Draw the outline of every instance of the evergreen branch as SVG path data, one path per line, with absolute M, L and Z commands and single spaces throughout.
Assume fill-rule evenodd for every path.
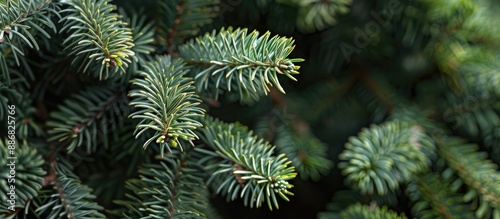
M 499 58 L 500 56 L 496 53 L 495 46 L 489 51 L 485 51 L 480 47 L 464 47 L 461 51 L 457 52 L 458 54 L 465 53 L 463 60 L 460 65 L 456 70 L 458 80 L 459 80 L 463 93 L 470 93 L 471 91 L 482 90 L 488 91 L 488 92 L 497 96 L 500 96 L 500 90 L 497 85 L 500 81 L 500 77 L 498 74 L 498 70 L 500 66 Z
M 16 116 L 18 120 L 16 124 L 16 134 L 19 139 L 26 140 L 30 137 L 41 137 L 45 136 L 45 132 L 43 131 L 42 127 L 39 126 L 35 120 L 36 116 L 36 109 L 32 106 L 32 102 L 33 102 L 31 97 L 25 94 L 22 98 L 13 103 L 17 107 Z M 28 93 L 26 91 L 22 93 Z
M 258 136 L 272 142 L 275 137 L 276 149 L 281 153 L 286 154 L 288 158 L 292 160 L 292 165 L 296 167 L 298 173 L 303 180 L 310 178 L 313 180 L 318 180 L 322 174 L 327 174 L 330 170 L 333 164 L 327 157 L 327 147 L 310 132 L 309 124 L 299 118 L 295 118 L 289 114 L 287 107 L 288 103 L 283 94 L 279 93 L 274 89 L 270 92 L 274 107 L 272 111 L 272 115 L 263 117 L 257 121 L 255 132 Z
M 278 196 L 288 201 L 293 187 L 301 183 L 301 193 L 311 192 L 307 200 L 299 200 L 302 212 L 284 212 L 288 215 L 310 213 L 325 197 L 325 189 L 310 190 L 304 183 L 293 181 L 298 174 L 304 179 L 317 179 L 332 169 L 334 175 L 343 172 L 344 184 L 353 190 L 337 192 L 319 218 L 406 218 L 395 211 L 410 211 L 418 218 L 500 218 L 500 173 L 497 165 L 500 160 L 500 93 L 499 85 L 500 3 L 490 0 L 353 1 L 349 0 L 169 0 L 165 1 L 101 0 L 0 0 L 0 121 L 7 120 L 8 106 L 15 105 L 16 157 L 16 203 L 13 210 L 7 201 L 0 203 L 0 217 L 9 219 L 104 218 L 104 212 L 114 218 L 218 218 L 211 210 L 209 191 L 223 196 L 229 201 L 239 200 L 251 208 L 266 205 L 272 210 L 284 205 Z M 9 166 L 12 141 L 3 137 L 0 144 L 0 200 L 10 199 L 12 170 Z M 291 38 L 233 28 L 218 29 L 193 39 L 213 21 L 217 27 L 222 21 L 213 18 L 222 15 L 232 23 L 261 30 L 265 26 L 275 33 L 285 34 Z M 339 169 L 333 169 L 329 157 L 346 138 L 369 121 L 375 124 L 349 139 L 340 157 Z M 307 56 L 306 74 L 300 76 L 301 84 L 278 80 L 281 74 L 295 80 L 300 60 L 291 57 Z M 205 115 L 208 110 L 219 118 L 252 124 L 258 119 L 255 133 L 238 123 L 226 123 Z M 221 216 L 237 217 L 242 214 L 231 209 Z M 355 52 L 360 63 L 348 64 Z M 451 137 L 452 130 L 469 139 Z M 86 150 L 91 156 L 76 153 L 76 148 Z M 271 217 L 268 212 L 258 212 L 256 217 Z M 129 17 L 120 9 L 131 8 Z M 293 95 L 290 99 L 282 94 L 285 90 Z M 109 78 L 108 82 L 96 81 L 97 74 L 101 79 Z M 477 142 L 481 149 L 465 142 Z M 241 102 L 222 107 L 233 100 Z M 294 38 L 306 44 L 298 43 L 296 48 Z M 155 53 L 170 56 L 153 57 Z M 88 77 L 75 71 L 93 75 Z
M 12 83 L 10 81 L 10 71 L 9 66 L 7 60 L 7 53 L 3 52 L 1 48 L 0 50 L 0 76 L 2 80 L 2 84 L 4 83 L 8 84 Z M 12 50 L 9 48 L 5 49 L 8 50 Z
M 426 7 L 426 14 L 424 15 L 427 19 L 426 26 L 432 26 L 432 29 L 426 31 L 431 33 L 433 38 L 426 47 L 427 53 L 434 57 L 437 65 L 442 72 L 446 74 L 450 85 L 454 90 L 459 92 L 463 89 L 460 82 L 461 76 L 458 71 L 469 53 L 471 53 L 471 47 L 467 44 L 474 39 L 467 39 L 467 34 L 469 27 L 465 24 L 469 23 L 473 15 L 484 13 L 476 9 L 478 4 L 474 1 L 468 0 L 450 1 L 452 0 L 441 0 L 437 1 L 421 0 Z M 486 52 L 484 49 L 480 53 Z
M 126 71 L 124 75 L 117 76 L 112 78 L 119 84 L 128 84 L 130 80 L 136 77 L 140 68 L 140 64 L 148 62 L 150 59 L 150 54 L 154 53 L 156 49 L 153 45 L 155 36 L 154 31 L 154 23 L 146 21 L 146 16 L 141 16 L 139 15 L 144 14 L 144 10 L 134 11 L 129 17 L 126 12 L 120 8 L 119 13 L 124 16 L 124 20 L 129 23 L 132 30 L 132 35 L 134 46 L 131 50 L 136 54 L 134 55 L 131 63 Z
M 44 29 L 48 28 L 56 31 L 55 25 L 51 19 L 51 15 L 58 15 L 58 12 L 54 10 L 51 6 L 56 5 L 49 0 L 18 0 L 16 1 L 9 1 L 9 5 L 0 4 L 0 45 L 7 45 L 8 48 L 2 51 L 0 49 L 0 73 L 2 77 L 6 78 L 8 83 L 10 83 L 10 79 L 7 66 L 4 60 L 7 55 L 12 53 L 18 66 L 20 65 L 20 56 L 24 56 L 23 47 L 26 45 L 37 50 L 40 50 L 36 36 L 39 33 L 50 39 L 50 34 Z
M 127 201 L 117 201 L 118 204 L 128 207 L 124 213 L 124 217 L 132 219 L 139 218 L 147 219 L 152 218 L 168 218 L 172 219 L 183 218 L 207 218 L 202 212 L 207 208 L 207 191 L 202 178 L 202 167 L 195 164 L 194 160 L 187 154 L 176 152 L 167 155 L 166 157 L 159 159 L 159 163 L 155 164 L 147 164 L 139 169 L 140 179 L 131 179 L 126 182 L 126 187 L 133 192 L 127 196 Z
M 166 44 L 168 48 L 167 53 L 173 56 L 177 56 L 175 54 L 176 47 L 187 38 L 198 35 L 200 28 L 204 25 L 211 23 L 213 18 L 217 15 L 219 0 L 176 0 L 172 1 L 160 2 L 159 7 L 161 17 L 158 28 L 159 42 L 162 44 Z
M 323 175 L 327 174 L 334 164 L 327 158 L 327 146 L 319 140 L 310 132 L 308 124 L 298 118 L 289 119 L 286 110 L 280 111 L 274 108 L 272 116 L 265 116 L 259 119 L 254 130 L 258 136 L 269 141 L 273 141 L 276 146 L 277 152 L 285 154 L 292 161 L 292 165 L 295 166 L 300 177 L 305 180 L 309 178 L 316 181 Z
M 109 69 L 113 68 L 115 73 L 119 71 L 124 72 L 124 66 L 128 68 L 128 63 L 131 63 L 131 57 L 135 55 L 131 48 L 134 47 L 131 28 L 125 27 L 128 25 L 119 19 L 122 17 L 115 13 L 116 6 L 112 5 L 109 0 L 100 0 L 96 1 L 90 0 L 72 0 L 64 2 L 70 7 L 62 11 L 67 13 L 61 21 L 65 21 L 65 25 L 61 31 L 65 31 L 71 35 L 64 41 L 67 50 L 72 51 L 68 54 L 75 56 L 73 64 L 79 64 L 79 70 L 83 72 L 98 72 L 100 80 L 103 78 L 103 73 L 105 73 L 104 78 L 107 79 L 109 75 Z
M 129 24 L 132 31 L 132 35 L 134 46 L 131 50 L 134 52 L 134 61 L 141 62 L 146 60 L 146 56 L 154 52 L 156 48 L 151 44 L 154 42 L 154 38 L 153 23 L 151 22 L 147 22 L 145 16 L 140 16 L 138 15 L 145 13 L 141 10 L 134 13 L 130 16 L 127 15 L 124 10 L 119 10 L 120 14 L 123 15 L 125 21 Z
M 197 71 L 195 76 L 196 86 L 199 92 L 207 89 L 213 97 L 218 98 L 220 89 L 231 92 L 233 90 L 237 91 L 242 102 L 250 103 L 258 100 L 262 95 L 266 95 L 269 90 L 268 85 L 276 86 L 281 92 L 285 93 L 279 82 L 277 75 L 282 73 L 293 80 L 297 80 L 291 75 L 298 74 L 299 66 L 296 66 L 292 63 L 304 61 L 301 59 L 290 59 L 286 57 L 294 50 L 293 39 L 284 37 L 273 36 L 271 39 L 269 31 L 259 37 L 257 30 L 247 35 L 247 29 L 238 29 L 228 28 L 227 30 L 223 29 L 218 33 L 213 32 L 202 37 L 197 38 L 184 45 L 179 48 L 182 57 L 188 64 L 197 67 Z
M 7 218 L 16 215 L 20 209 L 25 208 L 34 197 L 38 196 L 38 190 L 42 188 L 43 176 L 46 174 L 42 167 L 44 165 L 44 161 L 42 157 L 36 149 L 27 145 L 21 144 L 14 139 L 2 138 L 0 141 L 0 164 L 0 198 L 2 201 L 0 204 L 0 217 Z M 15 208 L 14 210 L 7 200 L 15 200 Z M 15 154 L 12 153 L 13 150 Z
M 407 189 L 409 196 L 414 203 L 413 205 L 412 212 L 415 217 L 424 219 L 439 218 L 449 219 L 456 218 L 474 218 L 474 217 L 468 206 L 463 201 L 462 197 L 450 189 L 451 186 L 449 181 L 444 181 L 438 174 L 430 173 L 425 175 L 415 178 L 415 182 L 410 183 Z
M 477 151 L 477 145 L 465 144 L 464 140 L 457 138 L 451 138 L 447 139 L 437 139 L 439 148 L 438 152 L 440 156 L 444 158 L 452 169 L 456 171 L 465 184 L 476 190 L 478 194 L 488 202 L 489 202 L 491 207 L 498 209 L 500 208 L 500 188 L 497 183 L 500 179 L 500 175 L 497 170 L 497 166 L 489 160 L 485 159 L 487 155 Z
M 279 208 L 276 194 L 288 201 L 287 195 L 292 195 L 294 194 L 287 190 L 293 187 L 288 181 L 296 177 L 293 166 L 288 166 L 291 162 L 282 154 L 277 156 L 273 156 L 274 147 L 253 135 L 254 134 L 245 127 L 237 124 L 228 124 L 216 119 L 209 118 L 203 119 L 204 129 L 198 131 L 201 140 L 215 151 L 216 153 L 205 151 L 208 156 L 204 159 L 220 160 L 220 162 L 208 165 L 207 168 L 213 172 L 207 184 L 214 186 L 219 194 L 226 195 L 228 200 L 235 200 L 238 196 L 244 199 L 245 206 L 250 205 L 250 207 L 260 207 L 265 200 L 271 210 L 273 205 L 277 208 Z
M 474 89 L 459 95 L 454 93 L 448 93 L 443 104 L 444 111 L 443 116 L 446 122 L 449 122 L 453 124 L 453 128 L 464 132 L 469 136 L 475 138 L 480 138 L 482 142 L 491 153 L 491 159 L 496 162 L 500 161 L 500 147 L 496 147 L 500 141 L 500 135 L 498 135 L 500 129 L 497 124 L 500 123 L 500 106 L 497 95 L 487 92 L 478 92 L 479 90 Z M 486 87 L 482 89 L 487 89 Z
M 354 204 L 349 207 L 340 213 L 341 218 L 349 219 L 372 218 L 396 219 L 407 219 L 407 218 L 404 213 L 400 215 L 393 211 L 388 209 L 386 206 L 379 208 L 381 207 L 376 207 L 368 206 L 360 204 Z
M 125 21 L 130 24 L 130 26 L 132 29 L 132 34 L 134 41 L 134 46 L 132 49 L 136 57 L 145 59 L 144 56 L 148 55 L 154 52 L 156 48 L 152 44 L 154 41 L 153 23 L 149 22 L 150 23 L 146 22 L 146 17 L 142 16 L 140 17 L 136 14 L 140 14 L 143 12 L 133 13 L 132 17 L 125 16 Z
M 107 148 L 109 144 L 108 135 L 108 127 L 111 123 L 113 130 L 121 126 L 122 118 L 128 114 L 128 101 L 124 87 L 110 85 L 110 86 L 102 88 L 90 88 L 80 93 L 74 95 L 69 99 L 65 100 L 64 104 L 59 106 L 59 111 L 51 113 L 49 121 L 47 123 L 49 137 L 48 142 L 62 142 L 70 153 L 79 146 L 86 145 L 87 154 L 96 150 L 98 145 L 102 144 L 103 148 Z
M 297 134 L 289 131 L 283 131 L 278 133 L 275 143 L 278 151 L 287 155 L 288 158 L 292 160 L 292 165 L 295 166 L 299 175 L 303 179 L 311 179 L 315 181 L 320 179 L 321 175 L 325 175 L 329 172 L 333 165 L 332 161 L 327 158 L 327 146 L 314 136 Z
M 342 173 L 347 176 L 346 181 L 363 194 L 376 194 L 383 195 L 398 188 L 400 183 L 408 182 L 417 173 L 426 169 L 430 164 L 430 160 L 428 156 L 433 153 L 434 145 L 431 138 L 426 135 L 422 127 L 409 121 L 391 121 L 379 126 L 374 124 L 368 129 L 363 129 L 358 135 L 358 137 L 351 137 L 346 145 L 346 149 L 339 156 L 343 162 L 339 163 Z
M 8 6 L 0 4 L 0 9 L 2 16 L 0 16 L 0 24 L 6 24 L 0 28 L 0 44 L 5 43 L 10 44 L 14 36 L 21 38 L 23 42 L 33 48 L 40 49 L 33 35 L 28 30 L 31 28 L 35 29 L 50 39 L 50 35 L 41 27 L 47 27 L 56 30 L 55 24 L 50 20 L 50 16 L 45 15 L 51 13 L 57 14 L 57 12 L 49 7 L 53 3 L 49 0 L 39 0 L 35 1 L 21 0 L 16 1 L 10 1 L 10 5 Z M 14 51 L 18 51 L 17 47 L 13 47 Z
M 37 207 L 35 213 L 42 215 L 46 215 L 46 219 L 56 219 L 64 217 L 69 219 L 92 218 L 98 219 L 106 217 L 100 212 L 103 208 L 94 202 L 95 196 L 91 194 L 92 189 L 84 185 L 73 175 L 71 170 L 67 163 L 56 159 L 55 154 L 51 155 L 50 170 L 50 175 L 55 176 L 50 183 L 52 183 L 55 194 L 48 196 L 51 198 L 45 197 L 39 197 L 43 205 Z
M 20 117 L 24 119 L 26 111 L 29 111 L 29 107 L 24 108 L 23 106 L 28 106 L 31 104 L 31 100 L 29 97 L 29 85 L 28 80 L 18 67 L 13 63 L 14 61 L 12 56 L 8 56 L 6 61 L 9 69 L 6 73 L 9 78 L 2 78 L 0 75 L 0 121 L 7 122 L 7 113 L 9 109 L 7 107 L 10 105 L 16 105 L 18 111 L 18 114 L 14 116 L 19 119 L 16 123 L 16 128 L 20 128 L 23 124 Z M 20 132 L 16 132 L 17 136 L 22 139 L 24 136 L 22 131 Z M 22 60 L 25 57 L 21 57 Z
M 498 18 L 499 18 L 496 13 L 495 3 L 489 2 L 477 1 L 474 9 L 474 13 L 468 17 L 463 26 L 463 31 L 459 31 L 463 34 L 473 43 L 477 45 L 486 46 L 481 49 L 483 52 L 487 48 L 494 48 L 499 46 L 500 40 L 500 29 L 497 24 Z
M 192 141 L 199 137 L 192 131 L 202 126 L 196 119 L 204 115 L 204 110 L 197 106 L 202 102 L 195 93 L 192 79 L 185 76 L 187 71 L 184 67 L 182 62 L 178 60 L 173 60 L 168 56 L 162 56 L 144 66 L 145 70 L 139 73 L 145 79 L 134 79 L 131 83 L 141 88 L 129 91 L 129 96 L 136 98 L 129 104 L 141 110 L 133 112 L 129 117 L 142 119 L 136 128 L 134 134 L 136 138 L 148 130 L 153 130 L 157 132 L 143 144 L 144 149 L 154 140 L 161 145 L 161 152 L 163 155 L 165 146 L 170 152 L 170 147 L 177 147 L 178 145 L 183 149 L 178 138 L 188 141 L 193 145 Z
M 427 13 L 434 13 L 430 16 L 431 24 L 435 26 L 433 32 L 435 38 L 428 47 L 429 52 L 435 57 L 437 63 L 441 70 L 449 76 L 448 78 L 454 87 L 456 91 L 467 92 L 484 89 L 495 94 L 500 94 L 497 84 L 500 80 L 496 72 L 499 67 L 497 49 L 500 44 L 500 38 L 491 35 L 498 32 L 498 27 L 483 17 L 489 14 L 487 3 L 483 2 L 459 1 L 449 1 L 443 0 L 441 1 L 426 2 L 431 5 L 429 11 L 440 10 L 439 14 L 432 12 Z
M 500 112 L 500 106 L 498 105 L 498 101 L 496 97 L 484 92 L 480 93 L 479 92 L 467 93 L 460 95 L 451 92 L 447 94 L 446 99 L 443 105 L 445 109 L 443 115 L 446 121 L 454 124 L 454 127 L 462 129 L 471 136 L 477 137 L 490 130 L 496 127 L 496 125 L 500 120 L 500 115 L 497 113 Z

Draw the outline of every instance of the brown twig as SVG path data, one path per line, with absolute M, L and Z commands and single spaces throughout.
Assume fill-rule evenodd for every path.
M 57 168 L 56 170 L 57 162 L 56 155 L 58 150 L 60 149 L 56 148 L 56 144 L 52 143 L 50 146 L 50 152 L 51 150 L 50 159 L 50 167 L 48 175 L 44 176 L 44 180 L 42 183 L 42 187 L 45 187 L 53 184 L 55 189 L 59 195 L 59 199 L 63 202 L 64 207 L 67 211 L 68 217 L 68 219 L 75 219 L 75 217 L 70 207 L 68 206 L 70 205 L 68 201 L 65 197 L 65 193 L 63 192 L 61 184 L 58 179 L 57 176 Z
M 174 176 L 172 180 L 173 187 L 171 190 L 172 198 L 171 196 L 170 200 L 172 204 L 172 207 L 169 212 L 170 212 L 170 219 L 174 219 L 175 211 L 175 203 L 176 205 L 175 199 L 177 194 L 175 192 L 177 188 L 177 185 L 176 180 L 181 172 L 183 167 L 187 166 L 186 165 L 186 164 L 183 160 L 180 165 L 177 168 L 175 172 Z
M 44 180 L 41 185 L 43 186 L 41 187 L 46 187 L 50 185 L 57 179 L 56 175 L 56 171 L 55 166 L 57 165 L 57 161 L 55 157 L 57 153 L 56 146 L 53 142 L 50 146 L 49 165 L 50 165 L 49 169 L 49 173 L 44 177 Z
M 389 112 L 392 112 L 394 108 L 394 104 L 390 101 L 386 94 L 380 88 L 377 83 L 375 83 L 371 77 L 367 74 L 362 74 L 361 81 L 381 102 L 386 108 Z
M 241 188 L 244 188 L 245 184 L 243 181 L 242 176 L 238 174 L 234 174 L 234 171 L 241 170 L 245 170 L 245 168 L 237 163 L 234 163 L 233 168 L 233 174 L 238 183 L 240 184 Z
M 113 105 L 119 100 L 122 95 L 122 92 L 115 92 L 115 95 L 113 99 L 109 101 L 106 105 L 102 106 L 98 111 L 93 114 L 84 121 L 76 125 L 71 129 L 74 135 L 78 134 L 81 128 L 85 126 L 89 123 L 97 118 L 105 112 Z
M 445 219 L 449 219 L 453 218 L 453 217 L 450 211 L 446 205 L 444 205 L 440 202 L 438 197 L 435 197 L 438 195 L 435 195 L 429 185 L 424 182 L 421 178 L 417 177 L 416 176 L 417 184 L 418 182 L 420 188 L 426 191 L 423 191 L 435 206 L 437 209 Z
M 181 22 L 182 16 L 184 12 L 186 7 L 186 3 L 184 3 L 176 6 L 177 12 L 177 16 L 175 20 L 174 21 L 175 25 L 174 27 L 169 29 L 169 33 L 167 37 L 168 53 L 169 54 L 175 57 L 178 54 L 174 54 L 175 45 L 174 40 L 176 36 L 179 31 L 179 25 Z

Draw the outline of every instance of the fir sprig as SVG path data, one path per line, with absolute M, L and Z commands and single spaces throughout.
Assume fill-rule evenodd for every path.
M 162 218 L 191 218 L 195 219 L 206 218 L 203 212 L 207 206 L 207 191 L 204 185 L 203 175 L 200 166 L 187 154 L 176 151 L 163 158 L 159 158 L 155 163 L 143 165 L 139 171 L 140 179 L 131 179 L 126 182 L 126 188 L 131 191 L 126 200 L 116 202 L 127 207 L 127 211 L 123 212 L 125 217 L 131 219 L 141 218 L 145 219 Z
M 2 138 L 0 141 L 0 157 L 3 157 L 0 161 L 0 199 L 3 200 L 0 204 L 0 217 L 5 218 L 16 215 L 20 210 L 26 207 L 32 199 L 38 196 L 38 191 L 42 188 L 43 176 L 47 173 L 43 168 L 45 162 L 38 150 L 28 145 L 17 143 L 16 139 Z M 15 211 L 10 211 L 7 200 L 11 200 L 10 195 L 13 194 L 15 198 Z
M 289 202 L 288 196 L 293 194 L 288 190 L 293 187 L 288 181 L 296 177 L 296 174 L 293 166 L 289 166 L 291 162 L 286 157 L 284 153 L 277 156 L 272 155 L 275 147 L 253 135 L 246 127 L 238 124 L 229 124 L 209 117 L 203 120 L 204 129 L 199 130 L 200 139 L 212 148 L 215 152 L 203 150 L 209 157 L 216 158 L 222 158 L 222 161 L 206 166 L 213 173 L 208 182 L 211 185 L 215 188 L 217 192 L 226 196 L 228 200 L 234 200 L 238 198 L 243 198 L 245 206 L 256 207 L 260 207 L 265 200 L 270 210 L 274 207 L 279 208 L 277 199 L 277 195 Z
M 465 143 L 463 139 L 450 137 L 446 139 L 438 139 L 439 150 L 438 151 L 441 156 L 445 159 L 450 167 L 456 171 L 465 184 L 466 184 L 476 190 L 475 194 L 481 196 L 489 205 L 491 207 L 498 209 L 500 208 L 500 188 L 497 183 L 500 179 L 500 175 L 498 172 L 498 166 L 490 161 L 486 159 L 486 154 L 482 152 L 478 152 L 476 145 Z
M 130 49 L 134 46 L 133 42 L 131 29 L 122 21 L 122 17 L 115 13 L 116 6 L 110 3 L 110 0 L 71 0 L 65 2 L 69 7 L 62 11 L 66 13 L 62 20 L 65 24 L 61 31 L 67 31 L 70 35 L 64 42 L 70 55 L 75 56 L 73 63 L 79 66 L 79 70 L 86 73 L 88 71 L 95 75 L 99 75 L 99 79 L 105 79 L 109 77 L 110 70 L 115 73 L 120 71 L 124 72 L 135 53 Z
M 177 47 L 188 38 L 198 35 L 201 27 L 212 22 L 213 18 L 217 16 L 219 0 L 172 0 L 170 1 L 162 1 L 158 3 L 158 9 L 160 17 L 158 20 L 158 42 L 162 45 L 166 45 L 168 54 L 175 55 L 174 52 L 177 52 Z
M 430 160 L 428 156 L 433 152 L 434 144 L 432 140 L 424 131 L 422 127 L 409 121 L 390 121 L 380 126 L 374 125 L 368 129 L 363 129 L 357 137 L 351 137 L 346 145 L 346 149 L 339 155 L 342 161 L 339 165 L 348 182 L 355 188 L 359 190 L 364 194 L 376 194 L 383 195 L 398 189 L 400 183 L 407 182 L 417 173 L 426 169 L 430 164 Z
M 101 212 L 104 208 L 95 202 L 96 197 L 91 194 L 92 189 L 87 186 L 81 184 L 81 182 L 72 172 L 72 167 L 66 162 L 61 162 L 55 158 L 50 162 L 50 172 L 54 175 L 54 179 L 50 182 L 55 193 L 51 194 L 44 194 L 37 198 L 36 203 L 40 203 L 43 205 L 37 206 L 36 213 L 44 216 L 48 219 L 58 219 L 64 217 L 70 219 L 88 218 L 101 219 L 107 218 Z
M 159 56 L 156 60 L 151 62 L 144 66 L 145 70 L 139 73 L 141 78 L 137 78 L 131 81 L 132 85 L 136 85 L 140 88 L 129 91 L 129 96 L 135 98 L 130 104 L 140 110 L 130 113 L 130 118 L 136 119 L 141 119 L 134 134 L 137 137 L 150 129 L 156 133 L 143 144 L 144 149 L 153 141 L 161 145 L 162 155 L 165 147 L 170 151 L 170 147 L 183 147 L 179 139 L 182 139 L 194 144 L 191 142 L 199 137 L 192 131 L 203 126 L 196 119 L 204 115 L 204 110 L 198 106 L 202 102 L 194 92 L 193 79 L 186 76 L 187 70 L 182 62 L 177 59 L 172 60 L 169 56 Z
M 18 66 L 21 64 L 20 57 L 25 55 L 24 45 L 34 49 L 39 50 L 40 37 L 36 36 L 40 34 L 47 38 L 52 37 L 46 29 L 50 29 L 56 32 L 56 26 L 52 20 L 52 16 L 58 16 L 59 12 L 52 7 L 56 4 L 49 0 L 19 0 L 17 1 L 8 1 L 7 4 L 0 4 L 0 45 L 6 45 L 8 49 L 3 50 L 0 46 L 0 76 L 7 79 L 6 80 L 10 85 L 10 78 L 9 69 L 6 62 L 6 57 L 9 53 L 13 55 Z
M 439 174 L 434 173 L 430 173 L 417 177 L 414 182 L 410 183 L 407 188 L 407 192 L 411 200 L 415 202 L 412 209 L 412 214 L 419 218 L 425 219 L 438 218 L 452 218 L 455 216 L 460 216 L 460 218 L 474 218 L 472 211 L 469 210 L 469 206 L 466 205 L 461 195 L 452 190 L 451 182 L 440 177 Z
M 198 91 L 208 90 L 217 99 L 221 90 L 237 92 L 242 102 L 252 102 L 258 100 L 260 96 L 265 95 L 270 91 L 269 85 L 277 87 L 281 92 L 285 93 L 278 79 L 278 75 L 282 74 L 295 81 L 293 75 L 298 74 L 299 67 L 293 63 L 304 61 L 301 59 L 290 59 L 288 57 L 294 48 L 294 40 L 291 38 L 275 36 L 271 38 L 270 31 L 259 37 L 259 32 L 255 31 L 248 33 L 247 29 L 222 28 L 218 33 L 214 31 L 210 34 L 206 34 L 202 37 L 194 39 L 179 48 L 182 58 L 185 59 L 188 65 L 195 66 L 196 71 L 195 78 Z
M 128 113 L 128 100 L 123 86 L 112 85 L 102 88 L 92 88 L 73 95 L 71 99 L 66 99 L 64 103 L 59 106 L 59 110 L 50 114 L 50 118 L 46 125 L 51 129 L 47 131 L 49 135 L 48 142 L 58 142 L 66 147 L 70 153 L 77 148 L 83 145 L 88 154 L 97 150 L 99 146 L 107 148 L 110 141 L 108 137 L 110 130 L 116 130 L 123 122 L 120 118 L 125 117 Z
M 292 165 L 296 167 L 300 177 L 303 179 L 319 180 L 322 175 L 326 175 L 332 168 L 333 164 L 327 157 L 327 149 L 326 145 L 313 136 L 307 135 L 300 135 L 287 130 L 279 133 L 275 142 L 278 150 L 282 153 L 286 154 L 288 158 L 292 160 Z

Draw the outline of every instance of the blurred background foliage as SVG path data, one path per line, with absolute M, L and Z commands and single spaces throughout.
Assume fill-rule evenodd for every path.
M 201 212 L 211 218 L 487 218 L 500 219 L 500 88 L 500 24 L 500 2 L 492 0 L 280 0 L 179 0 L 168 2 L 149 0 L 114 0 L 102 5 L 107 16 L 119 21 L 109 23 L 103 31 L 124 41 L 110 41 L 120 52 L 111 57 L 108 53 L 94 56 L 92 61 L 82 54 L 92 53 L 70 39 L 96 39 L 100 34 L 81 35 L 83 29 L 66 27 L 86 22 L 69 17 L 91 16 L 92 11 L 78 11 L 84 1 L 60 0 L 68 8 L 62 22 L 53 23 L 54 17 L 40 16 L 28 21 L 46 28 L 41 30 L 19 26 L 19 33 L 33 33 L 37 40 L 26 38 L 0 45 L 1 94 L 0 101 L 5 107 L 14 96 L 20 100 L 16 105 L 23 122 L 18 124 L 18 139 L 27 139 L 18 153 L 26 159 L 18 175 L 32 180 L 25 198 L 35 200 L 32 205 L 19 204 L 48 218 L 57 218 L 63 201 L 50 201 L 55 191 L 46 188 L 43 176 L 54 173 L 69 185 L 63 188 L 71 191 L 73 185 L 82 185 L 84 203 L 98 203 L 87 206 L 97 219 L 102 216 L 97 210 L 117 216 L 124 212 L 133 218 L 141 207 L 138 200 L 154 203 L 155 189 L 139 192 L 146 187 L 165 188 L 170 183 L 151 180 L 164 170 L 168 179 L 175 177 L 170 170 L 188 166 L 184 171 L 191 173 L 178 178 L 184 191 L 195 191 L 209 198 L 208 208 L 200 211 L 197 204 L 181 210 Z M 229 142 L 226 147 L 232 146 L 228 136 L 237 135 L 257 145 L 244 153 L 265 152 L 268 145 L 252 135 L 276 145 L 273 154 L 285 154 L 297 171 L 289 202 L 281 202 L 278 209 L 244 207 L 243 202 L 255 202 L 250 198 L 243 200 L 206 193 L 204 177 L 220 184 L 237 186 L 241 178 L 226 180 L 228 173 L 210 177 L 204 171 L 214 167 L 201 162 L 214 155 L 208 148 L 218 148 L 229 158 L 230 150 L 214 143 L 190 147 L 189 141 L 194 140 L 192 127 L 201 127 L 201 122 L 206 128 L 194 134 Z M 223 45 L 220 54 L 204 54 L 202 49 L 244 32 L 237 27 L 252 30 L 291 38 L 275 38 L 293 57 L 304 58 L 289 60 L 286 75 L 298 81 L 290 80 L 282 74 L 279 82 L 257 84 L 259 91 L 254 93 L 217 92 L 239 84 L 237 80 L 225 79 L 221 86 L 204 79 L 204 55 L 219 61 L 233 48 Z M 125 119 L 132 111 L 128 104 L 127 91 L 142 83 L 158 76 L 163 83 L 184 83 L 184 62 L 194 66 L 188 74 L 196 79 L 179 90 L 198 93 L 177 98 L 185 106 L 203 100 L 203 109 L 193 108 L 200 115 L 204 113 L 221 120 L 204 119 L 189 124 L 191 130 L 172 131 L 174 141 L 179 143 L 188 153 L 174 152 L 154 164 L 155 156 L 179 145 L 159 133 L 135 135 L 136 121 Z M 47 145 L 46 138 L 49 143 L 72 138 L 72 144 L 65 145 L 67 152 L 56 169 L 53 154 L 55 144 Z M 141 97 L 133 105 L 148 109 L 142 103 L 150 100 L 138 90 L 133 90 L 128 96 Z M 69 125 L 81 124 L 81 115 L 99 119 L 95 122 L 83 122 L 86 129 L 68 129 Z M 185 59 L 179 62 L 152 56 L 165 54 Z M 146 147 L 145 142 L 161 143 L 163 147 Z M 198 195 L 187 192 L 187 200 L 198 200 Z M 148 117 L 144 110 L 132 114 L 140 118 Z M 209 187 L 230 194 L 228 187 Z M 0 5 L 17 4 L 18 1 L 0 1 Z M 1 23 L 3 40 L 8 27 Z M 2 12 L 2 21 L 14 15 Z M 282 58 L 271 50 L 266 56 Z M 251 85 L 250 77 L 238 80 Z M 220 29 L 219 35 L 203 35 Z M 27 50 L 31 48 L 42 47 L 43 52 Z M 300 62 L 300 69 L 295 69 L 292 62 Z M 0 215 L 9 215 L 1 205 Z M 275 85 L 268 92 L 265 88 L 266 84 Z M 6 116 L 6 108 L 1 107 L 0 114 Z M 30 16 L 45 8 L 37 7 Z M 38 0 L 46 5 L 54 2 Z M 199 205 L 207 205 L 201 197 Z M 231 72 L 231 62 L 225 70 Z M 95 78 L 107 78 L 106 83 Z M 280 85 L 286 94 L 276 89 Z M 89 142 L 99 142 L 99 148 Z

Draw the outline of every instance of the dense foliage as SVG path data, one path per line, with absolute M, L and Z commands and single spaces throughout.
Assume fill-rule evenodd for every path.
M 500 26 L 499 3 L 492 0 L 321 0 L 168 0 L 0 0 L 0 117 L 2 121 L 0 147 L 0 218 L 211 218 L 457 218 L 500 219 L 500 73 Z

